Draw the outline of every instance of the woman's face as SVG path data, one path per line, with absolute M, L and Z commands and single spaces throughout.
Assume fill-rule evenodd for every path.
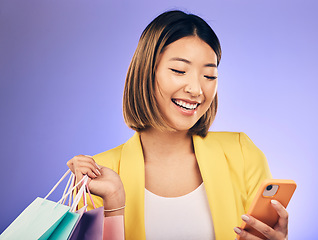
M 217 88 L 217 56 L 211 47 L 199 38 L 195 36 L 188 36 L 180 39 L 168 45 L 160 56 L 155 73 L 156 88 L 155 93 L 159 109 L 168 125 L 178 131 L 187 131 L 194 125 L 209 108 L 215 96 Z

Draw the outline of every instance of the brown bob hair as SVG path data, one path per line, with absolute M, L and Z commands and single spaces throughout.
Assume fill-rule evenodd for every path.
M 189 36 L 196 36 L 208 44 L 214 51 L 217 57 L 217 66 L 221 58 L 221 49 L 219 41 L 216 35 L 209 25 L 201 18 L 195 15 L 185 13 L 181 11 L 168 11 L 158 16 L 146 27 L 141 36 L 136 50 L 134 54 L 127 73 L 123 98 L 123 113 L 126 124 L 131 128 L 139 132 L 151 127 L 163 130 L 170 129 L 159 110 L 155 96 L 155 71 L 160 54 L 164 51 L 165 47 L 181 38 Z M 217 110 L 218 100 L 216 95 L 212 102 L 210 107 L 204 115 L 189 129 L 188 134 L 193 135 L 197 135 L 205 137 L 215 117 Z

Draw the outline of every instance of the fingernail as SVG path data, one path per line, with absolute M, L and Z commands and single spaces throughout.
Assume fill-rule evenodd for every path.
M 242 230 L 240 228 L 236 227 L 235 226 L 234 231 L 238 234 L 240 234 Z
M 101 175 L 100 171 L 97 169 L 96 170 L 99 175 Z
M 247 221 L 249 221 L 250 218 L 246 215 L 243 215 L 241 216 L 242 220 Z
M 95 161 L 95 165 L 96 165 L 98 169 L 102 169 L 101 168 Z
M 272 204 L 278 204 L 278 201 L 273 199 L 271 201 Z

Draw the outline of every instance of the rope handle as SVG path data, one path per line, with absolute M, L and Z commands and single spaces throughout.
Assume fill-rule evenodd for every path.
M 58 186 L 65 178 L 71 171 L 70 168 L 61 178 L 54 186 L 51 190 L 45 197 L 44 199 L 47 199 L 51 194 Z
M 88 177 L 86 174 L 84 177 L 86 176 L 87 177 L 87 181 L 84 181 L 83 179 L 83 184 L 81 188 L 77 191 L 75 195 L 74 196 L 74 191 L 78 189 L 76 189 L 74 188 L 76 180 L 75 174 L 72 173 L 70 177 L 69 182 L 71 179 L 72 183 L 72 186 L 74 187 L 69 186 L 66 187 L 70 188 L 67 194 L 65 193 L 63 193 L 63 197 L 61 198 L 64 198 L 63 205 L 67 198 L 67 195 L 69 195 L 69 201 L 68 206 L 72 207 L 71 208 L 70 212 L 71 210 L 73 212 L 77 210 L 78 204 L 81 198 L 81 194 L 83 197 L 83 204 L 84 206 L 87 205 L 87 195 L 86 195 L 87 193 L 94 208 L 95 210 L 96 208 L 96 206 L 91 195 L 88 185 Z M 87 211 L 86 209 L 85 212 Z M 72 198 L 73 196 L 73 200 Z M 73 201 L 73 205 L 72 203 Z
M 57 203 L 60 203 L 61 204 L 64 199 L 72 193 L 75 188 L 77 188 L 83 181 L 85 184 L 85 180 L 87 183 L 88 177 L 86 174 L 78 183 L 74 186 L 63 196 L 62 197 Z M 85 186 L 83 183 L 83 186 L 81 188 L 84 186 Z M 78 192 L 78 194 L 76 196 L 80 194 Z M 75 202 L 75 199 L 74 200 Z
M 87 192 L 90 198 L 92 204 L 94 208 L 95 210 L 96 208 L 96 207 L 92 198 L 88 185 L 86 185 Z
M 77 207 L 79 202 L 82 197 L 83 193 L 85 195 L 84 200 L 84 201 L 85 203 L 86 200 L 86 196 L 85 191 L 88 180 L 88 176 L 86 175 L 83 177 L 84 181 L 83 179 L 83 184 L 75 197 L 72 205 L 70 209 L 71 212 L 75 212 L 76 208 Z M 84 205 L 85 206 L 86 204 L 84 203 Z M 73 192 L 73 190 L 70 191 Z
M 97 208 L 96 207 L 91 195 L 87 182 L 88 182 L 88 176 L 86 175 L 76 184 L 75 185 L 76 181 L 75 174 L 72 173 L 69 178 L 64 190 L 61 199 L 56 203 L 58 204 L 62 204 L 64 205 L 68 196 L 69 196 L 69 200 L 67 205 L 70 206 L 70 211 L 74 211 L 74 210 L 77 206 L 80 200 L 82 195 L 83 195 L 83 199 L 84 207 L 87 203 L 86 192 L 88 195 L 95 210 Z M 66 171 L 66 172 L 54 186 L 44 198 L 45 199 L 47 199 L 52 193 L 67 176 L 71 171 L 70 169 Z M 71 193 L 75 192 L 74 191 L 82 182 L 83 184 L 80 189 L 77 193 L 75 197 Z

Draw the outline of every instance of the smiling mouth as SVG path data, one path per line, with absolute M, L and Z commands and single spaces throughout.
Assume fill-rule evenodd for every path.
M 175 99 L 172 99 L 172 102 L 178 106 L 184 109 L 189 110 L 194 110 L 201 104 L 197 103 L 188 103 L 184 101 Z

